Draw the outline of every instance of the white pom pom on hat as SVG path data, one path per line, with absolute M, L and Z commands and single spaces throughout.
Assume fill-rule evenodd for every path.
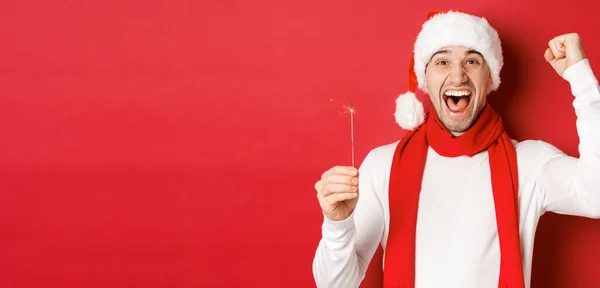
M 423 104 L 417 99 L 415 92 L 417 85 L 416 77 L 414 71 L 414 56 L 410 61 L 409 66 L 408 81 L 409 91 L 401 95 L 396 98 L 396 110 L 394 115 L 397 124 L 404 129 L 413 130 L 417 128 L 425 122 L 425 116 Z
M 399 95 L 396 99 L 396 110 L 394 114 L 396 122 L 401 128 L 408 130 L 415 130 L 425 122 L 425 115 L 423 105 L 417 98 L 415 92 L 417 86 L 427 94 L 427 86 L 425 76 L 425 69 L 432 56 L 443 47 L 454 46 L 462 46 L 480 52 L 489 67 L 492 80 L 492 84 L 487 92 L 497 90 L 500 84 L 500 74 L 503 64 L 503 59 L 501 43 L 497 31 L 489 24 L 485 18 L 479 17 L 462 12 L 452 11 L 434 11 L 429 13 L 426 21 L 423 25 L 414 45 L 413 54 L 409 64 L 408 85 L 408 92 Z

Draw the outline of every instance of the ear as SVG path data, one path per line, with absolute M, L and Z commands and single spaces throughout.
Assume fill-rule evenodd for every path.
M 491 77 L 491 73 L 490 76 L 488 79 L 487 87 L 486 96 L 489 96 L 492 91 L 491 86 L 492 88 L 493 82 L 493 81 Z

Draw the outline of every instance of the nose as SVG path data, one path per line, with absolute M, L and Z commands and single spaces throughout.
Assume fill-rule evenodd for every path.
M 464 83 L 468 81 L 468 78 L 464 69 L 461 65 L 454 65 L 451 69 L 450 74 L 448 77 L 449 83 L 455 86 L 460 86 Z

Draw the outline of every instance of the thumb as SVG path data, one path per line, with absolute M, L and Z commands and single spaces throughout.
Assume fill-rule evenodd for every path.
M 555 57 L 550 48 L 547 48 L 544 54 L 544 57 L 546 61 L 551 62 L 555 59 Z

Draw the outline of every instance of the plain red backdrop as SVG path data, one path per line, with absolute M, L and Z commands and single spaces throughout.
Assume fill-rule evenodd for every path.
M 359 163 L 371 148 L 398 140 L 404 134 L 393 121 L 394 98 L 406 90 L 406 71 L 414 39 L 429 10 L 454 8 L 486 16 L 502 35 L 506 60 L 501 89 L 491 97 L 496 108 L 504 117 L 508 130 L 514 139 L 543 139 L 577 157 L 577 139 L 569 86 L 542 59 L 547 42 L 555 35 L 575 31 L 581 34 L 593 68 L 600 72 L 600 41 L 597 37 L 597 5 L 592 0 L 560 2 L 511 0 L 503 1 L 311 1 L 75 1 L 3 0 L 0 9 L 0 287 L 313 287 L 311 263 L 320 235 L 321 216 L 313 186 L 323 171 L 336 164 L 350 164 L 349 118 L 341 114 L 343 105 L 352 100 L 356 106 L 356 154 Z M 556 215 L 546 215 L 541 220 L 535 248 L 533 287 L 600 287 L 600 221 Z M 376 287 L 379 262 L 374 260 L 366 287 Z

